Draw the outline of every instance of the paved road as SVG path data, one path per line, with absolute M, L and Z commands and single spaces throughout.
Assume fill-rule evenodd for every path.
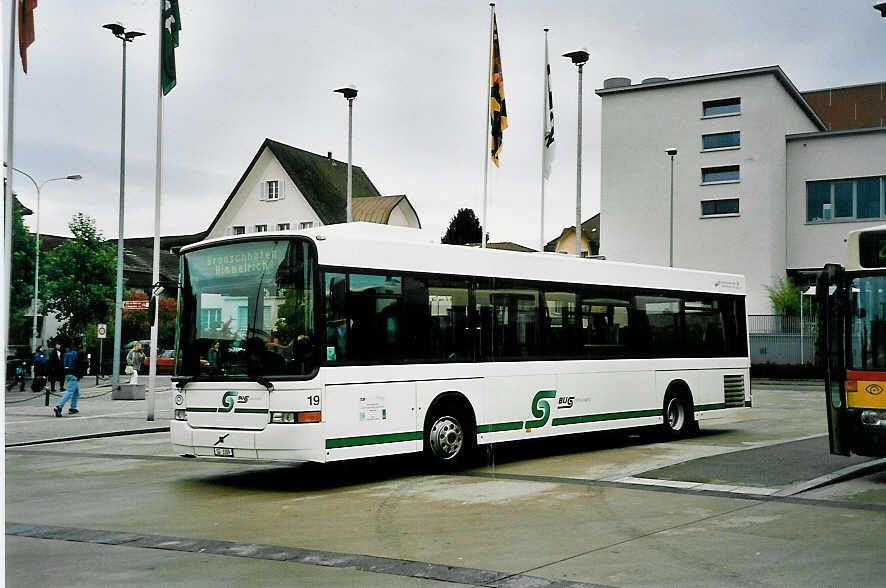
M 471 469 L 455 475 L 431 475 L 415 457 L 399 457 L 325 466 L 187 460 L 173 455 L 165 432 L 7 447 L 7 583 L 13 585 L 59 583 L 75 586 L 186 584 L 198 586 L 271 585 L 388 586 L 477 585 L 499 586 L 590 585 L 658 586 L 881 585 L 886 569 L 881 552 L 886 533 L 886 473 L 877 468 L 862 476 L 808 490 L 797 489 L 797 467 L 803 455 L 813 456 L 825 426 L 818 389 L 754 387 L 756 408 L 703 427 L 703 434 L 685 441 L 661 443 L 644 434 L 600 434 L 498 446 Z M 92 401 L 97 412 L 105 401 L 113 418 L 136 427 L 145 425 L 144 417 L 121 414 L 142 410 L 143 403 L 96 399 Z M 751 458 L 754 454 L 776 456 L 769 461 L 790 474 L 772 477 Z M 20 439 L 32 438 L 23 423 L 7 428 Z M 44 427 L 75 422 L 47 417 Z M 81 423 L 105 425 L 103 417 Z M 716 459 L 735 460 L 726 468 Z

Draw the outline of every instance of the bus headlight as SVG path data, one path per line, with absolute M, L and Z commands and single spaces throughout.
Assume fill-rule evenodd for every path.
M 305 411 L 301 412 L 270 412 L 270 423 L 286 424 L 307 423 L 312 423 L 321 422 L 322 416 L 320 411 Z
M 187 420 L 187 413 L 185 409 L 175 409 L 174 414 L 175 421 L 176 420 L 183 421 Z
M 886 426 L 886 411 L 872 410 L 863 410 L 860 415 L 862 424 L 869 426 Z

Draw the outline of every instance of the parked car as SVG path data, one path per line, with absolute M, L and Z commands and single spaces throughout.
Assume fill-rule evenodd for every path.
M 157 374 L 172 374 L 174 370 L 174 350 L 167 350 L 160 353 L 157 358 Z M 150 365 L 150 356 L 146 356 L 143 363 L 144 363 L 145 368 L 142 372 L 147 373 Z M 208 367 L 209 363 L 206 359 L 200 359 L 201 367 Z

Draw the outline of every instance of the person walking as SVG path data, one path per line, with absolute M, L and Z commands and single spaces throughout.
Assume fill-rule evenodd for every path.
M 64 373 L 62 362 L 63 358 L 63 353 L 61 344 L 56 342 L 53 349 L 49 353 L 46 364 L 47 371 L 47 375 L 50 385 L 50 392 L 55 392 L 55 385 L 58 381 L 60 391 L 63 387 Z
M 138 380 L 139 370 L 142 366 L 145 358 L 141 343 L 136 343 L 127 356 L 126 360 L 127 364 L 131 369 L 131 377 L 129 383 L 132 384 L 137 384 Z
M 24 391 L 25 385 L 25 380 L 27 372 L 27 366 L 25 360 L 18 360 L 15 369 L 15 378 L 13 388 L 17 383 L 19 386 L 19 391 Z
M 79 413 L 77 406 L 80 395 L 79 379 L 80 375 L 77 350 L 73 346 L 69 351 L 64 354 L 62 361 L 63 368 L 65 376 L 65 393 L 54 408 L 55 416 L 62 417 L 62 409 L 69 399 L 71 400 L 71 405 L 69 409 L 69 414 L 75 414 Z

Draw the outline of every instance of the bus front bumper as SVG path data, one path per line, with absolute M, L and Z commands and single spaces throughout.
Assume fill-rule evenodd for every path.
M 185 421 L 172 420 L 171 425 L 171 442 L 175 451 L 181 455 L 222 459 L 242 459 L 326 462 L 326 455 L 322 423 L 280 424 L 269 424 L 262 430 L 214 429 L 192 427 Z

